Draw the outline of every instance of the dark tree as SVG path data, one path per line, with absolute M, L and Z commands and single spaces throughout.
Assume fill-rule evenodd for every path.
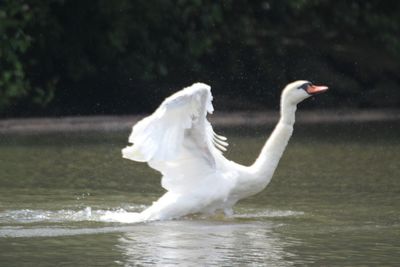
M 88 1 L 66 0 L 2 0 L 0 4 L 0 116 L 11 116 L 102 114 L 116 114 L 148 111 L 158 105 L 161 99 L 173 91 L 196 81 L 201 81 L 211 84 L 220 109 L 262 109 L 276 102 L 278 91 L 287 83 L 296 79 L 307 79 L 327 84 L 333 89 L 319 103 L 309 102 L 309 108 L 318 105 L 337 107 L 399 107 L 400 100 L 400 2 L 387 0 L 331 1 L 320 0 L 264 1 L 159 0 L 141 1 L 119 0 L 115 1 L 101 0 Z

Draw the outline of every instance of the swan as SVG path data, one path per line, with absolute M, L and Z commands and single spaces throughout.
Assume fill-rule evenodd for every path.
M 301 80 L 290 83 L 286 86 L 281 94 L 280 109 L 280 119 L 254 163 L 249 166 L 244 166 L 229 160 L 224 157 L 222 153 L 228 145 L 226 137 L 216 134 L 206 116 L 213 111 L 211 89 L 209 85 L 202 83 L 196 83 L 177 92 L 164 100 L 154 113 L 135 124 L 129 137 L 130 145 L 122 149 L 122 156 L 127 159 L 140 162 L 147 162 L 149 166 L 162 174 L 161 185 L 167 191 L 156 202 L 133 218 L 124 221 L 146 221 L 174 219 L 191 214 L 214 214 L 221 211 L 228 216 L 233 215 L 233 206 L 240 200 L 261 192 L 269 183 L 292 134 L 297 104 L 311 96 L 328 90 L 328 86 L 317 86 L 308 81 Z

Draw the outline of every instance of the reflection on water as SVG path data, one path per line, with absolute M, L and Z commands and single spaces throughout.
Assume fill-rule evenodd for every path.
M 171 221 L 167 222 L 155 222 L 141 227 L 135 231 L 125 233 L 119 239 L 119 247 L 125 256 L 125 262 L 134 265 L 155 265 L 162 266 L 179 264 L 183 266 L 189 266 L 195 264 L 199 266 L 207 266 L 211 265 L 222 266 L 229 266 L 234 265 L 238 266 L 249 265 L 284 266 L 292 265 L 290 261 L 284 260 L 292 255 L 284 249 L 290 244 L 281 239 L 279 235 L 272 230 L 280 225 L 266 222 L 253 222 L 249 223 L 231 222 L 189 221 Z

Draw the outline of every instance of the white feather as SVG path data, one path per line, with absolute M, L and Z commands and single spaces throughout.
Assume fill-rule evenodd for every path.
M 297 81 L 287 86 L 282 94 L 281 119 L 263 148 L 255 163 L 249 167 L 240 165 L 226 159 L 222 154 L 221 150 L 225 151 L 228 145 L 226 137 L 216 134 L 205 116 L 213 111 L 211 90 L 208 85 L 201 83 L 196 83 L 168 97 L 153 114 L 143 119 L 134 125 L 128 142 L 133 143 L 122 150 L 122 157 L 136 161 L 146 162 L 153 168 L 162 173 L 161 185 L 168 191 L 150 207 L 139 214 L 134 214 L 131 221 L 167 219 L 175 218 L 193 213 L 211 213 L 221 210 L 230 215 L 233 205 L 240 199 L 253 195 L 261 191 L 270 181 L 275 169 L 293 131 L 294 116 L 297 104 L 309 96 L 304 90 L 297 89 L 307 81 Z M 123 222 L 130 221 L 124 216 Z

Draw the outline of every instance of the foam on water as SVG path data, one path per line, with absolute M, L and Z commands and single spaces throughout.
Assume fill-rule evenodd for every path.
M 50 210 L 35 210 L 31 209 L 11 210 L 6 210 L 0 213 L 0 224 L 11 224 L 15 223 L 19 224 L 47 222 L 51 223 L 70 222 L 88 221 L 107 222 L 133 223 L 142 221 L 140 214 L 141 213 L 128 211 L 125 209 L 121 208 L 110 210 L 99 209 L 95 210 L 89 207 L 79 210 L 75 210 L 65 209 L 52 211 Z M 271 218 L 278 217 L 299 216 L 304 215 L 304 212 L 287 210 L 246 210 L 246 212 L 234 214 L 232 218 Z M 129 210 L 141 210 L 145 208 L 141 205 L 139 206 L 133 206 L 129 207 Z
M 115 222 L 133 222 L 133 218 L 137 212 L 129 212 L 126 210 L 121 208 L 114 210 L 101 210 L 103 209 L 94 210 L 90 207 L 85 208 L 80 210 L 72 210 L 66 209 L 51 211 L 53 210 L 35 210 L 31 209 L 11 210 L 6 210 L 0 213 L 0 224 L 18 224 L 33 223 L 48 222 L 52 223 L 69 222 L 89 221 L 108 222 L 114 221 Z M 129 209 L 134 209 L 138 207 L 131 207 Z
M 236 214 L 232 217 L 237 218 L 268 218 L 283 217 L 300 216 L 304 215 L 304 212 L 299 211 L 283 210 L 284 211 L 278 210 L 263 210 L 261 211 L 257 211 L 249 213 Z
M 118 227 L 108 227 L 86 228 L 70 228 L 48 227 L 27 228 L 19 227 L 4 227 L 0 228 L 0 237 L 49 237 L 66 236 L 70 236 L 88 234 L 112 233 L 115 232 L 126 232 L 132 230 L 132 226 L 128 226 L 124 227 L 120 226 Z
M 59 210 L 57 211 L 41 210 L 24 209 L 20 210 L 7 210 L 0 213 L 0 223 L 25 223 L 48 222 L 55 222 L 74 221 L 95 220 L 99 212 L 100 211 L 92 212 L 91 207 L 87 207 L 79 211 L 71 210 Z
M 107 233 L 129 231 L 132 226 L 128 226 L 120 225 L 108 227 L 98 227 L 89 228 L 85 227 L 77 228 L 76 223 L 70 227 L 64 227 L 65 223 L 90 221 L 95 222 L 102 222 L 107 223 L 111 222 L 126 223 L 136 223 L 140 222 L 136 212 L 130 212 L 121 208 L 113 210 L 101 210 L 103 209 L 93 210 L 90 206 L 80 210 L 67 210 L 65 209 L 53 211 L 49 210 L 35 210 L 31 209 L 11 210 L 0 212 L 0 225 L 5 225 L 0 228 L 0 237 L 39 237 L 64 236 L 90 234 Z M 128 210 L 135 210 L 142 207 L 132 207 Z M 40 224 L 46 223 L 46 227 Z M 63 226 L 61 227 L 60 222 Z
M 71 210 L 65 209 L 52 211 L 48 210 L 35 210 L 31 209 L 11 210 L 0 212 L 0 237 L 30 237 L 74 235 L 89 234 L 117 232 L 129 230 L 131 226 L 125 224 L 143 222 L 140 213 L 128 211 L 122 208 L 111 210 L 98 209 L 94 210 L 90 206 L 80 210 Z M 300 216 L 305 214 L 303 212 L 286 210 L 287 211 L 271 210 L 246 210 L 246 213 L 240 213 L 233 215 L 233 218 L 266 218 Z M 108 223 L 121 223 L 110 227 L 100 227 L 86 228 L 88 227 L 77 228 L 76 223 L 69 228 L 64 226 L 67 222 L 84 222 L 89 221 Z M 144 208 L 133 206 L 128 210 L 136 210 Z M 46 223 L 46 226 L 40 225 L 42 223 Z M 60 223 L 63 223 L 62 228 Z M 125 229 L 127 226 L 129 229 Z

